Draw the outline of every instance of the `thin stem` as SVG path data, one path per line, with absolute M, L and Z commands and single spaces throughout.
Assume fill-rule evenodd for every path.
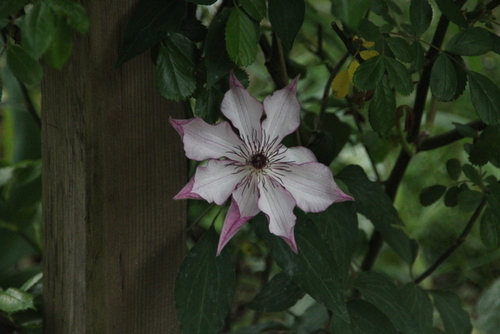
M 466 238 L 472 229 L 475 223 L 486 205 L 486 198 L 484 198 L 480 204 L 473 213 L 464 229 L 458 238 L 432 265 L 415 279 L 413 283 L 418 284 L 421 282 L 433 273 L 445 260 L 449 258 L 454 251 L 463 243 L 465 242 Z
M 201 221 L 201 220 L 215 205 L 216 204 L 212 203 L 200 214 L 200 216 L 195 220 L 187 227 L 186 232 L 190 230 L 197 224 Z

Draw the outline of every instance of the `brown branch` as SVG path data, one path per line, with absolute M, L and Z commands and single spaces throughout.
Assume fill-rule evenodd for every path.
M 486 204 L 486 198 L 484 198 L 480 204 L 476 209 L 470 218 L 466 226 L 458 238 L 430 267 L 417 277 L 414 281 L 415 284 L 418 284 L 433 273 L 445 260 L 449 258 L 454 251 L 463 243 L 465 242 L 466 238 L 472 229 L 475 223 L 479 217 Z

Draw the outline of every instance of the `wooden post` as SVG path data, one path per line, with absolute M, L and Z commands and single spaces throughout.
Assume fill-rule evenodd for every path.
M 164 100 L 155 89 L 154 70 L 149 53 L 137 57 L 119 69 L 114 68 L 125 25 L 138 0 L 105 1 L 99 0 L 84 0 L 83 4 L 90 18 L 90 28 L 86 36 L 76 36 L 73 56 L 61 72 L 47 69 L 42 89 L 43 186 L 43 201 L 45 232 L 44 275 L 44 332 L 52 334 L 149 333 L 179 333 L 173 299 L 174 281 L 185 251 L 184 241 L 185 201 L 172 201 L 172 197 L 185 185 L 187 169 L 180 139 L 168 122 L 169 116 L 183 118 L 182 105 Z

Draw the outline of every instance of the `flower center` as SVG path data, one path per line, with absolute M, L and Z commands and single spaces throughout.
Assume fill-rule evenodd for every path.
M 258 153 L 252 156 L 250 161 L 252 165 L 255 169 L 263 169 L 266 165 L 268 161 L 267 157 L 265 155 L 261 153 Z

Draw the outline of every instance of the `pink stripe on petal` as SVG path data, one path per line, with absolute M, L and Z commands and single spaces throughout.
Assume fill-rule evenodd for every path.
M 216 255 L 218 256 L 221 252 L 224 247 L 229 241 L 247 221 L 251 219 L 254 216 L 241 217 L 240 210 L 237 203 L 233 198 L 224 222 L 222 230 L 220 235 L 218 247 Z
M 187 199 L 204 199 L 196 193 L 192 193 L 191 191 L 195 182 L 195 177 L 192 177 L 188 183 L 178 194 L 173 197 L 174 200 Z

